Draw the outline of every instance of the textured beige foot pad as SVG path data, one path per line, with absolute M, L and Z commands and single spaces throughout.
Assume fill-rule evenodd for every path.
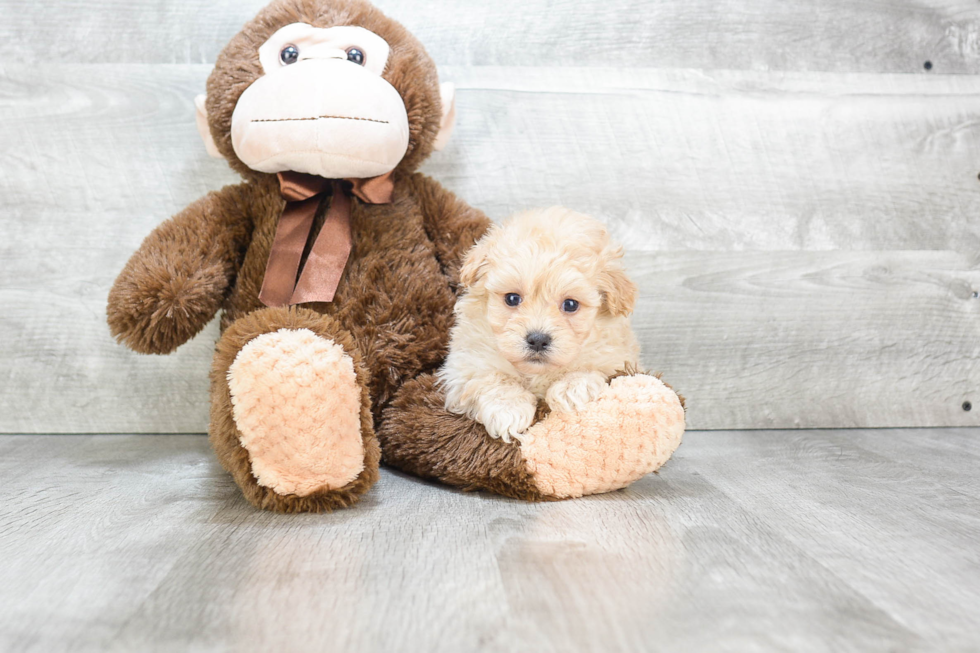
M 570 498 L 610 491 L 624 487 L 662 466 L 679 446 L 685 429 L 684 410 L 676 394 L 658 379 L 649 375 L 620 376 L 612 380 L 608 389 L 596 400 L 574 413 L 553 413 L 530 429 L 520 448 L 536 485 L 543 494 L 560 498 Z
M 234 419 L 241 435 L 240 440 L 249 453 L 253 473 L 258 483 L 282 495 L 307 496 L 319 490 L 341 488 L 353 481 L 364 468 L 364 450 L 360 428 L 361 390 L 357 382 L 352 360 L 339 345 L 306 329 L 282 330 L 258 336 L 243 347 L 236 357 L 228 372 Z

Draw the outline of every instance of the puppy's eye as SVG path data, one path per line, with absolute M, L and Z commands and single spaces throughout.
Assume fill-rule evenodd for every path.
M 562 304 L 562 311 L 568 313 L 572 313 L 576 312 L 579 308 L 579 301 L 572 299 L 565 299 Z
M 365 56 L 362 50 L 356 47 L 352 47 L 347 49 L 347 59 L 355 64 L 363 66 L 365 61 Z
M 518 306 L 521 302 L 522 298 L 519 294 L 513 293 L 509 293 L 504 296 L 504 300 L 507 306 L 514 307 Z
M 299 51 L 297 47 L 291 44 L 284 47 L 280 52 L 280 60 L 283 65 L 288 65 L 296 63 L 298 61 Z

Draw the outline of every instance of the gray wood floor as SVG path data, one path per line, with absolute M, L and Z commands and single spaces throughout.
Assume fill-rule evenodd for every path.
M 531 505 L 484 495 L 464 494 L 389 472 L 357 508 L 329 515 L 280 516 L 251 510 L 213 460 L 201 436 L 0 436 L 0 650 L 515 651 L 967 651 L 980 650 L 980 429 L 941 430 L 692 432 L 667 468 L 618 493 L 557 504 Z

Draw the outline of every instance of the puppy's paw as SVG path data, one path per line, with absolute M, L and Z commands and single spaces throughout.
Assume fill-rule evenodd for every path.
M 598 398 L 608 386 L 605 376 L 598 372 L 572 372 L 564 376 L 553 384 L 546 393 L 546 401 L 552 410 L 558 412 L 576 412 L 592 401 Z
M 536 398 L 531 393 L 524 393 L 508 401 L 497 399 L 488 402 L 483 406 L 479 420 L 484 426 L 490 437 L 502 439 L 505 443 L 510 443 L 514 440 L 520 441 L 523 435 L 531 425 L 535 416 L 537 405 Z

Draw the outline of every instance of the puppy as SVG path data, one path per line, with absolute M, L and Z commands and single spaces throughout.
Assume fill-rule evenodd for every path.
M 558 207 L 521 213 L 494 227 L 467 253 L 459 277 L 466 291 L 455 306 L 456 322 L 452 330 L 449 355 L 437 377 L 446 394 L 446 409 L 469 416 L 484 425 L 490 436 L 509 442 L 520 437 L 534 421 L 538 400 L 543 398 L 553 411 L 575 411 L 601 394 L 612 374 L 638 364 L 639 346 L 628 321 L 638 292 L 622 266 L 622 247 L 612 244 L 604 225 L 591 217 Z

